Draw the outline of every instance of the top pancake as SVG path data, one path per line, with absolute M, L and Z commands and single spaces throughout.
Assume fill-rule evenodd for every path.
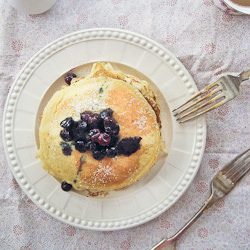
M 72 185 L 76 190 L 106 191 L 119 189 L 133 183 L 141 178 L 155 163 L 159 154 L 161 137 L 160 132 L 160 112 L 155 95 L 149 88 L 147 83 L 132 76 L 125 75 L 122 72 L 114 71 L 110 64 L 96 63 L 93 67 L 90 75 L 84 78 L 73 79 L 71 85 L 56 92 L 48 103 L 44 110 L 39 131 L 40 145 L 38 155 L 41 159 L 43 167 L 50 174 Z M 73 151 L 69 157 L 62 154 L 60 131 L 61 131 L 60 122 L 68 117 L 73 117 L 74 120 L 80 120 L 80 113 L 87 111 L 98 113 L 107 108 L 111 108 L 114 111 L 113 116 L 120 125 L 120 130 L 119 134 L 121 138 L 138 136 L 142 138 L 139 150 L 129 156 L 121 155 L 111 158 L 106 157 L 100 161 L 95 160 L 89 151 L 81 153 L 72 146 Z

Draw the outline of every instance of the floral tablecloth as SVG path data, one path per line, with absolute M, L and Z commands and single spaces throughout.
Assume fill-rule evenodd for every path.
M 155 40 L 174 53 L 190 72 L 200 89 L 221 76 L 228 73 L 237 74 L 242 71 L 250 68 L 250 16 L 238 15 L 232 15 L 226 8 L 222 10 L 216 7 L 212 0 L 100 0 L 73 0 L 69 1 L 59 0 L 52 9 L 42 15 L 27 15 L 19 12 L 8 5 L 7 1 L 0 1 L 0 108 L 2 125 L 2 115 L 7 95 L 16 75 L 32 55 L 51 41 L 71 32 L 88 28 L 109 27 L 125 29 L 143 34 Z M 159 217 L 143 225 L 130 229 L 111 232 L 96 232 L 79 229 L 60 222 L 48 215 L 35 205 L 22 191 L 9 170 L 4 154 L 2 142 L 0 144 L 0 249 L 18 249 L 22 250 L 35 249 L 89 249 L 112 250 L 147 250 L 165 236 L 171 236 L 193 215 L 210 193 L 209 184 L 212 178 L 219 169 L 236 155 L 250 146 L 250 80 L 242 85 L 240 93 L 236 99 L 207 115 L 207 144 L 199 172 L 186 192 L 177 203 Z M 177 250 L 245 250 L 250 249 L 250 176 L 248 175 L 225 199 L 218 202 L 201 217 L 179 240 L 177 244 Z

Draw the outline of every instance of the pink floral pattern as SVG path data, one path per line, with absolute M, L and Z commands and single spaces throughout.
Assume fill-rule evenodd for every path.
M 69 236 L 74 236 L 76 233 L 76 229 L 74 227 L 70 226 L 66 227 L 64 230 L 66 235 Z
M 208 190 L 208 184 L 205 182 L 199 182 L 198 184 L 197 182 L 196 188 L 197 192 L 202 193 L 206 193 Z
M 175 6 L 177 2 L 177 0 L 165 0 L 166 4 L 169 6 Z
M 23 228 L 19 225 L 14 225 L 13 230 L 14 234 L 17 235 L 17 236 L 22 234 L 23 232 Z
M 122 241 L 120 247 L 121 245 L 121 250 L 127 250 L 132 249 L 131 246 L 131 240 L 129 239 L 125 239 L 127 240 Z
M 31 250 L 31 248 L 27 245 L 23 246 L 19 249 L 22 250 Z
M 219 167 L 219 163 L 218 159 L 211 159 L 208 161 L 208 165 L 211 167 L 209 168 L 216 169 Z
M 213 0 L 203 0 L 204 4 L 207 6 L 212 6 L 213 4 Z
M 85 1 L 73 0 L 71 1 L 58 1 L 52 9 L 42 15 L 26 15 L 15 10 L 8 5 L 7 1 L 0 1 L 0 83 L 0 124 L 2 124 L 2 116 L 5 102 L 10 88 L 17 74 L 29 59 L 40 49 L 52 41 L 68 33 L 83 29 L 103 27 L 109 27 L 126 29 L 143 34 L 159 42 L 177 56 L 191 74 L 200 90 L 226 73 L 236 75 L 243 70 L 249 69 L 250 47 L 250 34 L 249 17 L 237 15 L 219 0 L 182 1 L 176 0 L 135 1 L 129 0 Z M 29 250 L 58 249 L 135 250 L 149 249 L 164 237 L 171 236 L 195 213 L 210 194 L 210 182 L 219 169 L 235 156 L 250 146 L 250 81 L 246 81 L 242 86 L 237 98 L 223 106 L 207 114 L 207 141 L 204 156 L 198 173 L 191 185 L 179 200 L 170 208 L 160 216 L 152 221 L 134 228 L 119 231 L 103 232 L 97 232 L 79 229 L 60 222 L 48 215 L 34 204 L 22 191 L 10 172 L 4 155 L 2 142 L 0 142 L 0 249 L 7 249 Z M 177 241 L 177 250 L 222 250 L 249 249 L 250 227 L 250 204 L 249 200 L 250 190 L 250 177 L 249 175 L 223 200 L 219 201 L 211 208 Z M 2 137 L 2 128 L 0 133 Z
M 225 204 L 225 201 L 223 200 L 218 200 L 220 201 L 216 202 L 215 206 L 218 208 L 222 208 Z
M 15 52 L 19 52 L 23 49 L 24 45 L 23 47 L 23 42 L 19 40 L 13 40 L 12 43 L 11 47 Z
M 81 24 L 85 24 L 88 20 L 88 15 L 85 11 L 84 13 L 80 13 L 78 16 L 78 22 Z
M 200 238 L 203 239 L 207 237 L 208 235 L 208 230 L 205 228 L 199 228 L 198 231 L 198 233 L 197 233 Z
M 118 21 L 121 27 L 126 27 L 128 24 L 128 17 L 124 15 L 118 17 Z
M 175 44 L 177 41 L 177 39 L 175 35 L 171 34 L 166 34 L 166 42 L 170 44 Z
M 208 43 L 210 44 L 206 44 L 205 48 L 208 55 L 211 55 L 215 53 L 216 51 L 216 45 L 213 43 Z

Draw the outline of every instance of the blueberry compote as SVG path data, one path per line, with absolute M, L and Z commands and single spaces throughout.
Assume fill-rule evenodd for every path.
M 120 140 L 119 134 L 120 128 L 118 123 L 113 117 L 113 111 L 109 108 L 99 113 L 94 113 L 90 111 L 85 111 L 80 114 L 80 121 L 74 121 L 72 117 L 68 117 L 61 122 L 60 125 L 63 129 L 60 131 L 60 135 L 64 142 L 61 143 L 63 155 L 71 155 L 72 150 L 70 145 L 74 145 L 76 150 L 82 153 L 88 151 L 92 152 L 92 157 L 97 160 L 102 160 L 106 156 L 109 158 L 113 158 L 118 155 L 122 155 L 129 156 L 135 152 L 140 149 L 140 145 L 141 137 L 127 137 Z

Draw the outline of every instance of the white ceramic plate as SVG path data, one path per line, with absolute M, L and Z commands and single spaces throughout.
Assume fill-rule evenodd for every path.
M 245 6 L 239 5 L 235 3 L 230 0 L 224 0 L 224 1 L 229 7 L 230 8 L 239 12 L 242 14 L 248 14 L 249 16 L 250 12 L 250 8 L 249 6 Z
M 132 227 L 146 222 L 158 216 L 176 202 L 189 186 L 193 179 L 199 167 L 205 146 L 206 132 L 205 118 L 200 118 L 182 125 L 180 125 L 174 120 L 170 110 L 181 104 L 197 91 L 194 81 L 182 64 L 168 51 L 164 47 L 145 37 L 128 31 L 112 29 L 91 29 L 77 32 L 58 39 L 39 51 L 24 67 L 14 82 L 6 103 L 4 115 L 3 130 L 4 145 L 8 162 L 12 172 L 19 184 L 32 201 L 45 211 L 56 218 L 71 225 L 94 230 L 115 230 Z M 140 181 L 123 190 L 111 192 L 105 197 L 88 197 L 85 192 L 63 192 L 58 181 L 43 170 L 39 159 L 35 157 L 37 149 L 37 135 L 39 123 L 39 117 L 48 99 L 63 83 L 62 75 L 71 69 L 79 75 L 86 75 L 90 70 L 92 63 L 98 61 L 111 61 L 114 67 L 147 80 L 158 95 L 161 108 L 161 116 L 163 124 L 163 133 L 169 153 L 168 158 L 162 153 L 157 163 Z

